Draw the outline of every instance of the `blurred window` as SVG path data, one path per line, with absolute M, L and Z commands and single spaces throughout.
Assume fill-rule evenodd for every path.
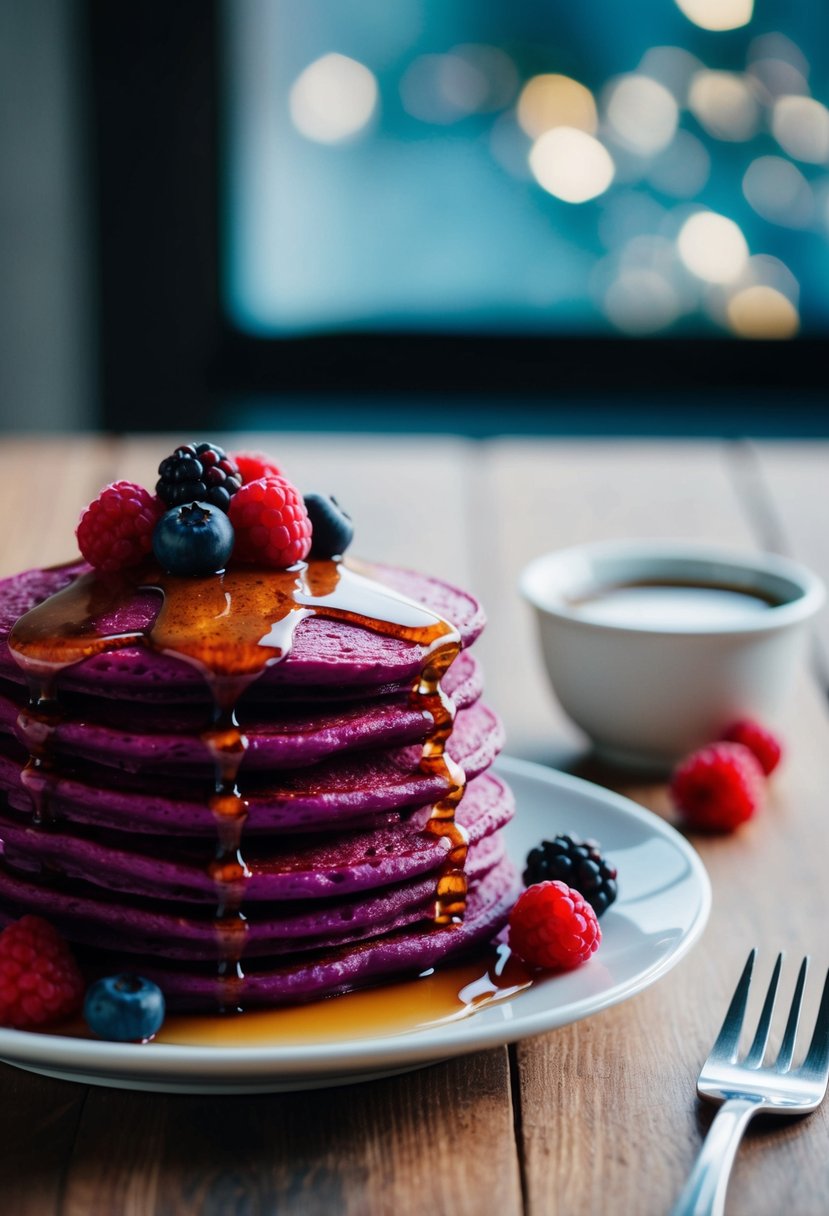
M 223 11 L 225 70 L 224 306 L 231 323 L 245 334 L 268 337 L 358 331 L 645 335 L 721 333 L 744 338 L 783 338 L 826 329 L 829 305 L 829 5 L 743 0 L 640 0 L 633 6 L 586 0 L 573 5 L 492 0 L 226 0 Z

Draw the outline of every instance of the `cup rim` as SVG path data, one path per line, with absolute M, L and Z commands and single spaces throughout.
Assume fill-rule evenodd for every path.
M 782 629 L 809 619 L 819 610 L 826 598 L 825 584 L 816 573 L 797 561 L 766 551 L 742 551 L 697 542 L 632 539 L 589 542 L 547 552 L 536 557 L 524 567 L 519 577 L 519 592 L 542 616 L 569 622 L 585 629 L 641 636 L 647 634 L 675 637 L 762 634 Z M 562 594 L 568 585 L 565 579 L 556 588 L 561 598 L 556 599 L 544 585 L 558 566 L 562 575 L 571 566 L 570 585 L 578 562 L 598 562 L 602 560 L 629 560 L 633 569 L 636 562 L 664 561 L 666 566 L 675 561 L 677 566 L 704 563 L 733 571 L 740 576 L 755 574 L 759 579 L 781 579 L 793 585 L 797 593 L 793 598 L 772 606 L 759 616 L 746 615 L 745 621 L 672 625 L 591 620 L 567 603 Z

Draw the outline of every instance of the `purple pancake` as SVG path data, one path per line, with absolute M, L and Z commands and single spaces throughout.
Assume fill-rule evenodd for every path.
M 353 623 L 318 613 L 284 618 L 296 626 L 288 655 L 265 669 L 242 696 L 237 713 L 249 744 L 237 780 L 248 809 L 240 849 L 251 876 L 242 884 L 244 978 L 232 997 L 246 1005 L 278 1004 L 336 993 L 383 977 L 420 970 L 488 939 L 502 926 L 515 894 L 516 874 L 505 856 L 500 830 L 514 811 L 510 791 L 486 771 L 503 743 L 500 722 L 482 701 L 478 664 L 464 652 L 442 677 L 442 688 L 458 709 L 445 754 L 466 773 L 467 789 L 456 816 L 469 838 L 467 915 L 462 924 L 439 928 L 434 921 L 438 878 L 446 864 L 450 841 L 423 830 L 436 802 L 447 793 L 446 777 L 421 761 L 432 715 L 412 704 L 411 689 L 423 676 L 434 613 L 453 623 L 463 646 L 471 646 L 484 624 L 475 599 L 440 581 L 388 567 L 369 567 L 372 577 L 398 594 L 391 633 L 373 630 L 347 597 L 358 589 L 360 601 L 389 603 L 389 595 L 342 569 L 316 566 L 301 577 L 333 579 L 344 595 L 331 609 L 357 613 Z M 31 571 L 0 583 L 0 787 L 8 806 L 0 808 L 0 923 L 30 910 L 51 919 L 76 944 L 158 976 L 174 1008 L 215 1008 L 228 998 L 217 968 L 238 958 L 238 920 L 216 921 L 220 891 L 209 871 L 216 854 L 218 824 L 208 805 L 216 776 L 202 736 L 212 703 L 206 680 L 194 665 L 139 643 L 61 669 L 56 683 L 62 715 L 53 729 L 39 719 L 18 719 L 26 685 L 6 643 L 18 616 L 89 569 L 80 563 L 55 570 Z M 271 606 L 278 582 L 256 582 L 258 603 L 228 575 L 222 586 L 203 584 L 209 614 L 175 617 L 185 644 L 205 636 L 191 621 L 225 621 L 226 612 L 212 609 L 216 595 L 237 607 L 223 644 L 234 672 L 241 649 L 238 622 L 246 621 L 256 664 L 261 651 L 262 594 Z M 124 582 L 124 599 L 96 622 L 99 636 L 140 631 L 152 626 L 162 602 L 159 593 L 134 591 Z M 78 587 L 74 604 L 103 603 L 112 591 L 96 580 Z M 32 824 L 32 792 L 40 785 L 48 824 Z M 45 739 L 45 761 L 21 776 L 29 744 L 35 752 Z M 187 603 L 191 587 L 167 586 L 176 604 Z M 399 606 L 399 594 L 425 605 L 429 612 Z M 424 645 L 393 636 L 403 626 Z
M 147 733 L 197 734 L 209 723 L 212 706 L 207 698 L 186 702 L 172 699 L 169 704 L 131 699 L 103 698 L 67 691 L 60 687 L 59 696 L 67 720 L 79 724 L 92 724 L 126 732 Z M 304 689 L 303 695 L 289 695 L 287 689 L 255 699 L 244 692 L 239 700 L 238 713 L 241 725 L 246 729 L 289 722 L 295 717 L 315 718 L 344 709 L 392 701 L 401 704 L 408 702 L 412 685 L 400 688 L 353 689 L 330 690 L 326 697 L 317 697 L 313 688 Z M 480 697 L 483 687 L 482 669 L 470 650 L 462 650 L 441 681 L 441 687 L 458 706 L 471 704 Z M 4 723 L 12 726 L 18 712 L 26 704 L 27 692 L 25 686 L 0 678 L 0 700 Z
M 342 993 L 368 984 L 416 974 L 449 959 L 463 955 L 491 940 L 504 924 L 521 886 L 513 863 L 505 857 L 471 890 L 464 922 L 444 927 L 403 929 L 326 950 L 307 952 L 304 956 L 276 965 L 254 960 L 247 966 L 244 978 L 233 989 L 233 998 L 247 1008 L 299 1003 Z M 227 1001 L 227 991 L 211 967 L 199 969 L 159 965 L 158 956 L 141 962 L 141 973 L 161 985 L 171 1009 L 192 1010 L 217 1009 Z M 124 965 L 117 952 L 110 956 L 98 952 L 96 968 L 105 971 Z M 12 918 L 0 906 L 0 926 Z
M 424 647 L 345 622 L 309 616 L 298 624 L 288 657 L 265 670 L 250 690 L 265 697 L 273 689 L 298 690 L 408 688 L 420 672 L 426 653 Z M 139 645 L 109 652 L 82 661 L 61 674 L 60 689 L 97 696 L 164 702 L 206 700 L 205 680 L 191 664 Z M 485 619 L 479 603 L 469 595 L 439 580 L 386 566 L 374 565 L 365 568 L 374 579 L 441 615 L 458 629 L 463 647 L 471 646 L 483 628 Z M 53 569 L 27 571 L 0 582 L 0 677 L 22 684 L 21 674 L 8 649 L 7 639 L 18 617 L 90 569 L 85 562 Z M 127 633 L 147 628 L 157 615 L 162 599 L 154 592 L 135 592 L 129 603 L 101 623 L 101 631 Z
M 279 770 L 313 764 L 340 752 L 398 746 L 424 741 L 433 719 L 410 705 L 407 693 L 347 705 L 341 708 L 307 708 L 288 716 L 266 716 L 261 706 L 252 705 L 247 716 L 240 714 L 241 724 L 250 743 L 241 768 L 242 773 Z M 198 722 L 188 729 L 169 725 L 168 716 L 157 706 L 153 706 L 148 727 L 143 730 L 135 719 L 127 729 L 81 717 L 83 710 L 73 704 L 71 717 L 58 725 L 49 746 L 56 757 L 86 760 L 131 772 L 213 776 L 213 761 L 199 733 L 205 724 L 205 713 L 197 710 Z M 482 683 L 478 666 L 470 654 L 462 654 L 450 668 L 441 685 L 459 709 L 466 708 L 479 698 Z M 0 692 L 0 734 L 15 734 L 23 745 L 26 733 L 17 728 L 21 705 Z M 188 715 L 172 711 L 179 722 Z
M 432 810 L 426 805 L 393 827 L 340 833 L 331 838 L 251 839 L 245 846 L 245 860 L 251 875 L 245 883 L 245 902 L 304 900 L 348 895 L 435 873 L 446 858 L 447 840 L 423 830 Z M 61 829 L 60 823 L 46 833 L 0 813 L 0 850 L 16 871 L 29 870 L 35 875 L 45 869 L 92 885 L 147 898 L 216 904 L 216 886 L 207 869 L 213 854 L 212 841 L 202 841 L 200 848 L 183 845 L 175 838 L 135 837 L 126 833 L 81 833 Z M 473 846 L 499 830 L 512 816 L 515 807 L 510 792 L 502 782 L 488 774 L 471 781 L 455 816 Z
M 342 993 L 379 981 L 412 976 L 449 959 L 464 955 L 491 940 L 502 928 L 520 889 L 520 880 L 512 862 L 505 858 L 475 888 L 470 895 L 464 922 L 427 931 L 404 929 L 274 967 L 250 966 L 233 995 L 245 1008 L 299 1003 Z M 166 969 L 151 962 L 141 970 L 161 986 L 171 1009 L 200 1009 L 221 1006 L 227 998 L 227 991 L 213 974 L 195 971 Z
M 371 816 L 432 803 L 446 792 L 442 778 L 419 769 L 420 747 L 414 746 L 333 759 L 319 765 L 279 774 L 277 779 L 245 787 L 249 808 L 245 836 L 274 831 L 305 832 L 354 825 Z M 122 830 L 215 836 L 216 823 L 206 805 L 204 783 L 193 782 L 196 801 L 187 798 L 181 788 L 158 778 L 142 787 L 113 784 L 125 776 L 114 772 L 105 786 L 106 770 L 100 769 L 91 780 L 53 774 L 49 783 L 49 806 L 60 819 Z M 461 765 L 470 780 L 489 767 L 502 745 L 503 735 L 499 719 L 481 702 L 459 713 L 446 752 Z M 31 799 L 20 783 L 21 760 L 0 755 L 0 790 L 6 790 L 10 806 L 18 812 L 32 813 Z
M 63 882 L 53 888 L 6 869 L 2 873 L 3 904 L 47 916 L 70 941 L 137 954 L 216 964 L 221 948 L 212 908 L 197 914 L 179 905 L 139 902 L 118 897 L 81 884 Z M 429 924 L 435 909 L 435 876 L 428 875 L 342 898 L 250 906 L 246 920 L 244 959 L 322 948 L 418 923 Z M 503 858 L 503 844 L 496 834 L 470 849 L 466 870 L 471 888 Z

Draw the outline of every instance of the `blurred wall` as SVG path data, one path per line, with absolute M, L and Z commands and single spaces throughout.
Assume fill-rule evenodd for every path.
M 93 426 L 96 420 L 94 347 L 92 233 L 84 129 L 84 61 L 81 22 L 84 10 L 73 0 L 0 0 L 0 79 L 3 83 L 0 111 L 0 403 L 0 430 L 68 430 Z

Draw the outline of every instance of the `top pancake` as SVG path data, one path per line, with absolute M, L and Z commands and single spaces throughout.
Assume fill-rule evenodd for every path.
M 395 690 L 409 686 L 422 668 L 426 652 L 422 646 L 346 622 L 308 616 L 297 625 L 290 654 L 266 669 L 250 690 L 251 696 L 266 695 L 268 691 L 279 687 L 281 697 L 344 696 Z M 61 673 L 60 690 L 111 698 L 128 697 L 136 701 L 159 702 L 205 700 L 205 680 L 193 665 L 139 645 L 107 652 L 73 665 Z M 484 613 L 472 596 L 440 580 L 391 567 L 374 564 L 365 568 L 371 577 L 444 617 L 458 629 L 463 647 L 471 645 L 484 626 Z M 22 674 L 7 647 L 8 635 L 19 617 L 90 569 L 80 562 L 58 568 L 30 570 L 0 581 L 0 677 L 22 683 Z M 102 631 L 123 633 L 146 629 L 158 613 L 162 599 L 156 591 L 136 591 L 116 614 L 101 623 Z

